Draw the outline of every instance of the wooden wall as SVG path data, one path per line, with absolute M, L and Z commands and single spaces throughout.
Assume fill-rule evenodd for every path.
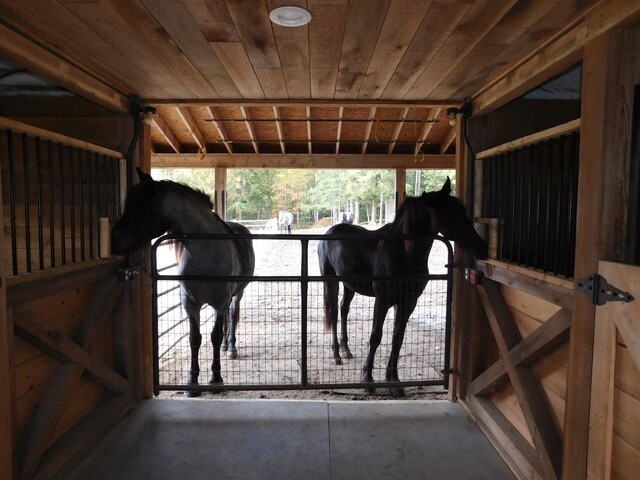
M 621 22 L 605 7 L 595 15 L 585 17 L 585 25 L 592 25 L 597 17 L 601 31 L 592 31 L 588 39 L 569 31 L 552 49 L 564 44 L 562 51 L 556 50 L 557 66 L 543 60 L 544 50 L 505 76 L 505 81 L 474 99 L 485 114 L 530 88 L 568 67 L 567 60 L 582 60 L 583 72 L 580 129 L 580 167 L 578 193 L 576 268 L 574 278 L 565 279 L 496 260 L 475 263 L 484 276 L 469 297 L 478 296 L 470 308 L 473 319 L 459 341 L 469 349 L 458 357 L 460 375 L 457 387 L 459 396 L 519 478 L 636 478 L 639 469 L 640 421 L 638 395 L 640 387 L 639 360 L 635 360 L 640 314 L 618 314 L 615 318 L 634 318 L 626 336 L 618 320 L 608 325 L 596 319 L 610 307 L 597 307 L 578 288 L 578 281 L 599 270 L 598 260 L 625 260 L 626 223 L 627 211 L 630 171 L 631 153 L 632 119 L 634 87 L 640 83 L 640 32 L 635 15 Z M 640 269 L 624 275 L 635 302 L 621 305 L 636 305 L 640 296 Z M 495 130 L 489 139 L 482 120 L 474 125 L 477 145 L 494 146 Z M 476 195 L 476 216 L 480 211 L 481 195 Z M 622 278 L 621 274 L 611 274 L 611 284 Z
M 121 116 L 100 119 L 95 124 L 80 115 L 74 122 L 70 116 L 63 123 L 39 115 L 32 125 L 12 119 L 0 118 L 4 133 L 9 130 L 21 141 L 23 131 L 28 137 L 28 155 L 23 155 L 21 142 L 16 149 L 13 165 L 14 185 L 10 187 L 5 133 L 1 141 L 2 163 L 0 178 L 2 198 L 0 248 L 1 283 L 0 378 L 2 425 L 0 432 L 3 448 L 0 454 L 0 478 L 48 478 L 65 473 L 65 465 L 85 452 L 151 388 L 144 383 L 143 365 L 150 363 L 143 352 L 140 315 L 141 279 L 126 282 L 121 279 L 121 270 L 127 267 L 123 259 L 98 254 L 99 216 L 118 216 L 121 200 L 116 189 L 105 190 L 106 183 L 121 184 L 116 168 L 111 169 L 110 181 L 103 183 L 104 173 L 92 168 L 107 158 L 116 166 L 128 143 L 123 141 L 126 123 Z M 48 183 L 48 159 L 45 150 L 39 160 L 34 153 L 35 137 L 41 138 L 40 148 L 44 150 L 49 139 L 64 150 L 73 147 L 76 169 L 79 157 L 92 172 L 75 170 L 77 185 L 58 174 L 59 157 L 53 156 L 55 182 Z M 93 212 L 93 230 L 82 229 L 79 205 L 69 202 L 71 188 L 77 196 L 84 192 L 84 222 L 89 223 L 89 212 Z M 27 253 L 25 237 L 28 230 L 31 237 L 31 272 L 27 272 Z M 13 273 L 12 234 L 16 235 L 18 275 Z M 117 145 L 117 151 L 90 143 L 92 130 L 101 144 Z M 9 204 L 9 189 L 18 200 L 14 206 L 15 229 Z M 43 236 L 44 259 L 41 266 L 39 259 L 38 236 Z M 82 132 L 81 139 L 65 137 L 59 131 Z M 67 260 L 63 264 L 60 246 L 62 235 L 65 239 Z M 29 215 L 25 217 L 24 188 L 29 190 Z M 43 196 L 36 196 L 39 163 Z M 41 129 L 49 123 L 62 125 L 56 132 Z M 100 177 L 100 195 L 90 179 Z M 74 235 L 70 225 L 72 211 L 76 223 Z M 66 224 L 60 222 L 62 208 L 65 212 Z M 61 191 L 67 197 L 62 204 L 59 200 Z M 69 172 L 68 157 L 64 157 L 65 169 Z M 51 232 L 56 243 L 51 250 Z M 69 249 L 73 238 L 76 249 Z

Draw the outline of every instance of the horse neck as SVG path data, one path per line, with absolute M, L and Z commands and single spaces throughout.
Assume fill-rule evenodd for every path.
M 163 209 L 164 213 L 169 220 L 171 233 L 178 234 L 197 234 L 220 233 L 229 233 L 226 225 L 220 218 L 205 205 L 198 202 L 194 202 L 181 198 L 180 194 L 169 193 L 164 200 Z

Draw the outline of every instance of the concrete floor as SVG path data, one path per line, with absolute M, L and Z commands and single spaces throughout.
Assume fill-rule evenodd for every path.
M 128 417 L 114 428 L 73 473 L 68 480 L 114 480 L 285 479 L 475 479 L 510 479 L 514 478 L 481 431 L 460 405 L 444 401 L 384 401 L 372 402 L 257 400 L 152 399 L 145 401 Z

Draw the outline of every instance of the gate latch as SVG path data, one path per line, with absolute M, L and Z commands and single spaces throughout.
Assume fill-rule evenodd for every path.
M 610 301 L 621 301 L 627 303 L 634 300 L 633 296 L 627 292 L 622 291 L 609 284 L 605 278 L 597 274 L 591 274 L 588 278 L 578 280 L 578 289 L 588 297 L 596 305 L 603 305 Z

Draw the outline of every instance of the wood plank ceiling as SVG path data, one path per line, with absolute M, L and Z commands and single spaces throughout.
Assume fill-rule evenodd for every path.
M 0 0 L 0 29 L 8 29 L 26 37 L 126 96 L 136 95 L 157 112 L 151 116 L 153 149 L 156 153 L 277 154 L 449 154 L 455 152 L 455 129 L 448 124 L 447 109 L 480 92 L 502 77 L 508 67 L 530 55 L 541 43 L 554 37 L 600 1 L 596 0 L 174 0 Z M 308 25 L 289 29 L 269 22 L 269 11 L 284 4 L 305 7 L 313 17 Z

